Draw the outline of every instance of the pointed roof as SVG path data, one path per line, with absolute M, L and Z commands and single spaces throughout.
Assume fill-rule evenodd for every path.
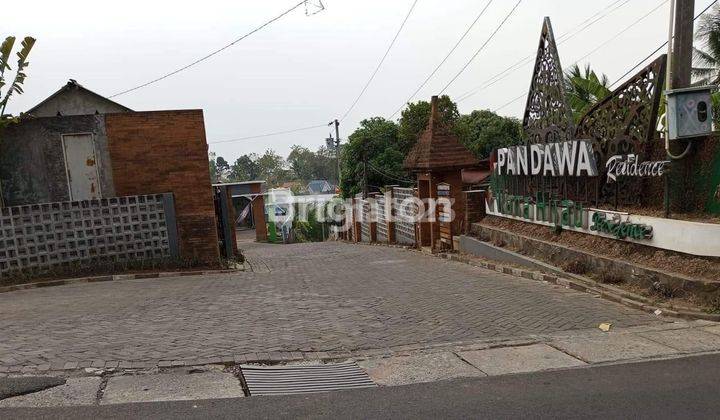
M 36 116 L 54 116 L 59 113 L 61 115 L 73 115 L 92 114 L 98 112 L 103 114 L 113 112 L 133 112 L 130 108 L 109 99 L 86 88 L 73 79 L 70 79 L 63 87 L 26 112 L 26 114 Z M 82 95 L 90 100 L 80 101 L 84 106 L 78 107 L 78 102 L 73 100 L 72 95 Z M 73 104 L 70 106 L 65 106 L 69 102 Z M 65 110 L 70 108 L 72 111 Z
M 433 96 L 431 102 L 431 113 L 428 126 L 407 156 L 402 167 L 406 169 L 415 171 L 434 170 L 447 170 L 472 167 L 479 165 L 479 161 L 459 140 L 440 120 L 438 108 L 438 96 Z
M 527 100 L 523 123 L 523 127 L 531 143 L 541 143 L 565 140 L 570 140 L 574 133 L 573 115 L 565 96 L 564 76 L 550 19 L 549 17 L 545 17 L 542 30 L 530 89 Z

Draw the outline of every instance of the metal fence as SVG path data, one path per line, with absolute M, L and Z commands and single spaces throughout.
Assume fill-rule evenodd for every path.
M 16 270 L 53 267 L 76 262 L 90 262 L 100 260 L 121 261 L 178 257 L 178 244 L 174 205 L 172 193 L 155 195 L 132 196 L 82 201 L 49 203 L 0 208 L 0 274 Z
M 417 206 L 412 199 L 416 196 L 414 188 L 393 188 L 393 203 L 395 210 L 396 219 L 395 226 L 395 237 L 398 244 L 411 245 L 416 245 L 416 219 L 418 212 Z

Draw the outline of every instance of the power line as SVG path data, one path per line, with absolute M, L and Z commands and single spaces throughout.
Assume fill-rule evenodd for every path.
M 665 0 L 657 6 L 641 17 L 612 37 L 601 44 L 591 51 L 576 60 L 574 64 L 576 64 L 581 61 L 588 57 L 626 32 L 647 18 L 666 4 L 669 0 Z
M 370 85 L 379 71 L 382 65 L 386 59 L 395 43 L 410 17 L 417 4 L 419 0 L 414 0 L 409 10 L 402 23 L 380 61 L 361 91 L 350 107 L 348 109 L 341 118 L 340 120 L 344 120 L 350 113 L 354 108 L 367 90 Z
M 447 89 L 467 68 L 484 49 L 495 36 L 519 6 L 523 0 L 518 0 L 518 1 L 509 13 L 505 17 L 494 31 L 486 41 L 481 46 L 470 59 L 452 79 L 447 84 L 440 92 L 440 94 L 444 93 Z
M 616 0 L 616 1 L 597 12 L 582 22 L 573 29 L 558 37 L 557 45 L 560 45 L 575 37 L 621 8 L 631 0 Z M 461 102 L 490 87 L 502 80 L 506 78 L 511 74 L 525 65 L 533 62 L 536 54 L 530 54 L 487 80 L 481 84 L 467 91 L 458 97 L 457 102 Z
M 262 138 L 287 134 L 315 129 L 323 127 L 327 127 L 327 124 L 321 124 L 312 126 L 282 131 L 258 135 L 244 137 L 233 139 L 218 141 L 209 142 L 208 144 L 216 144 L 237 142 L 246 140 Z
M 389 174 L 377 168 L 368 161 L 367 164 L 369 167 L 379 174 L 387 178 L 392 180 L 399 181 L 407 183 L 413 183 L 416 181 L 401 178 Z
M 156 83 L 190 68 L 208 59 L 233 46 L 237 43 L 256 33 L 302 6 L 305 5 L 307 0 L 303 0 L 298 3 L 277 16 L 264 23 L 251 31 L 245 34 L 222 47 L 186 65 L 175 70 L 150 81 L 126 90 L 108 96 L 108 98 L 116 97 L 148 86 Z
M 623 29 L 585 55 L 573 62 L 570 66 L 577 64 L 582 60 L 586 58 L 594 53 L 611 42 L 648 17 L 657 10 L 661 7 L 666 4 L 668 0 L 664 0 L 664 1 Z M 524 94 L 516 98 L 493 110 L 495 112 L 505 108 L 515 102 L 519 100 L 527 94 Z
M 618 83 L 633 72 L 645 62 L 654 56 L 658 52 L 664 48 L 668 45 L 669 41 L 666 41 L 663 43 L 651 53 L 646 57 L 639 62 L 620 77 L 614 82 L 610 86 L 610 88 L 614 87 Z M 708 11 L 710 8 L 718 2 L 718 0 L 714 0 L 701 12 L 692 20 L 695 21 Z
M 444 64 L 459 46 L 479 20 L 485 13 L 488 8 L 492 4 L 493 0 L 489 0 L 487 3 L 473 21 L 467 28 L 461 37 L 438 65 L 434 69 L 420 85 L 410 96 L 401 107 L 388 118 L 391 119 L 401 111 L 405 106 L 409 102 L 416 96 L 421 89 L 422 89 Z

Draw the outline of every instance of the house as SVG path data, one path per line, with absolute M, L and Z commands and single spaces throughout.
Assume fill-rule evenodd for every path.
M 36 205 L 47 203 L 103 203 L 116 197 L 139 196 L 171 193 L 173 202 L 172 217 L 177 229 L 166 233 L 171 239 L 176 237 L 180 257 L 213 265 L 219 261 L 218 233 L 214 200 L 207 161 L 207 144 L 202 110 L 135 111 L 88 89 L 71 79 L 65 86 L 23 114 L 19 123 L 11 125 L 3 134 L 0 153 L 0 186 L 4 200 L 3 215 L 35 211 Z M 135 223 L 122 228 L 134 234 L 136 242 L 130 247 L 141 247 L 143 234 L 140 230 L 148 223 L 130 215 L 121 220 Z M 72 223 L 87 224 L 91 222 L 80 220 Z M 138 250 L 134 256 L 143 254 Z
M 335 194 L 335 187 L 333 186 L 325 180 L 314 180 L 309 182 L 306 188 L 309 194 Z

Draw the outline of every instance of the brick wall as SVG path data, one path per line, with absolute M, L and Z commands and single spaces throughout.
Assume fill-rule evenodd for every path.
M 464 233 L 468 233 L 471 229 L 471 225 L 480 221 L 486 216 L 486 209 L 485 202 L 486 192 L 483 190 L 476 190 L 474 191 L 465 191 L 465 207 Z
M 151 194 L 170 192 L 174 193 L 181 257 L 202 261 L 209 265 L 217 265 L 219 256 L 219 251 L 212 191 L 210 180 L 204 122 L 202 110 L 183 110 L 108 114 L 105 119 L 116 194 L 121 195 Z

